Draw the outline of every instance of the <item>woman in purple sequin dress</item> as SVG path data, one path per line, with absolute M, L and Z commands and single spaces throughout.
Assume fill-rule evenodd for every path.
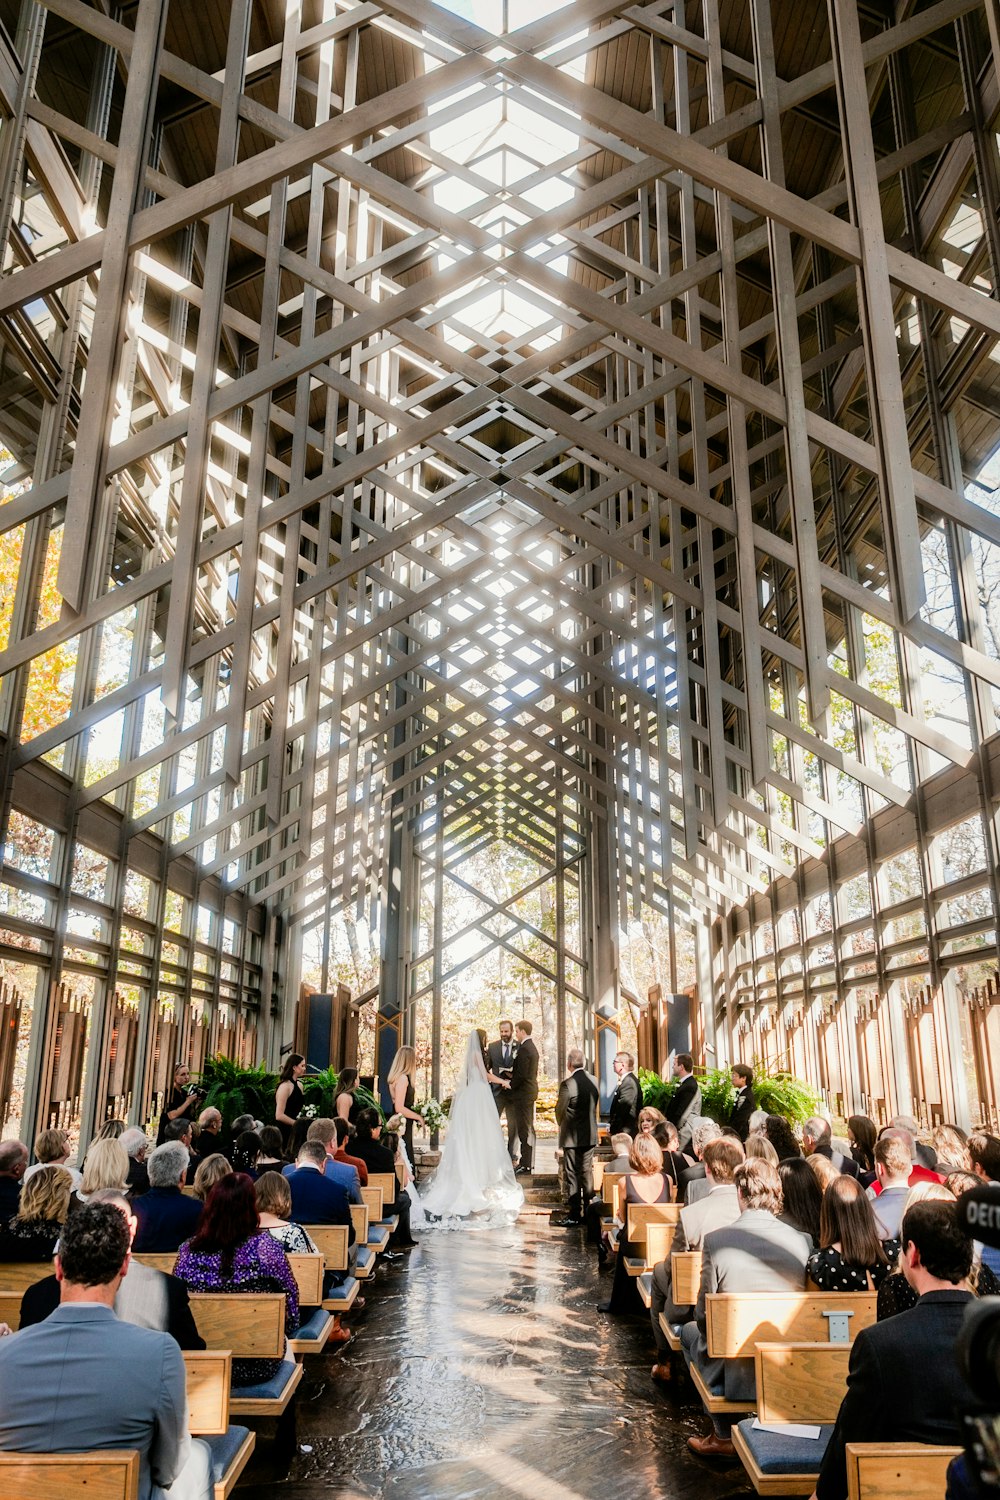
M 208 1196 L 197 1233 L 180 1248 L 174 1273 L 194 1292 L 240 1292 L 283 1291 L 286 1298 L 285 1336 L 293 1336 L 299 1325 L 298 1291 L 283 1247 L 260 1225 L 253 1183 L 244 1173 L 230 1173 L 215 1184 Z M 277 1373 L 281 1359 L 234 1359 L 231 1376 L 234 1386 L 254 1385 L 269 1380 Z

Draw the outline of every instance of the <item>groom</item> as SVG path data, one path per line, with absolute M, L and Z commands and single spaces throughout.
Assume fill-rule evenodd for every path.
M 531 1175 L 533 1150 L 535 1141 L 534 1120 L 535 1101 L 538 1094 L 537 1078 L 539 1059 L 537 1048 L 531 1039 L 532 1023 L 526 1019 L 516 1023 L 515 1032 L 517 1046 L 510 1079 L 508 1125 L 512 1116 L 516 1134 L 520 1144 L 520 1164 L 517 1170 L 518 1175 Z

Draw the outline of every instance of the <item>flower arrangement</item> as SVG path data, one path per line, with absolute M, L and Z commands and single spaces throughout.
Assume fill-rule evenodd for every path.
M 432 1132 L 438 1131 L 447 1120 L 447 1116 L 439 1101 L 431 1097 L 418 1106 L 418 1111 L 421 1115 L 427 1128 Z
M 303 1106 L 300 1111 L 301 1118 L 310 1120 L 315 1119 L 318 1115 L 318 1106 L 313 1103 L 303 1104 Z

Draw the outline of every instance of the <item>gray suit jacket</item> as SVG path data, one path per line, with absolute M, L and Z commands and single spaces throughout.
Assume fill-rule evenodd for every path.
M 696 1315 L 698 1338 L 691 1355 L 710 1387 L 723 1386 L 727 1399 L 750 1400 L 755 1394 L 754 1359 L 721 1360 L 707 1356 L 705 1300 L 707 1293 L 739 1293 L 805 1291 L 806 1264 L 814 1249 L 809 1236 L 783 1223 L 765 1210 L 747 1210 L 730 1226 L 710 1232 L 703 1241 L 703 1273 Z
M 734 1184 L 711 1185 L 705 1196 L 682 1208 L 672 1247 L 676 1251 L 701 1248 L 706 1235 L 716 1230 L 732 1225 L 740 1216 L 737 1190 Z
M 139 1500 L 157 1500 L 179 1475 L 191 1456 L 184 1364 L 180 1349 L 171 1336 L 119 1322 L 110 1308 L 90 1303 L 61 1305 L 43 1322 L 0 1341 L 0 1449 L 40 1453 L 136 1448 L 141 1454 Z

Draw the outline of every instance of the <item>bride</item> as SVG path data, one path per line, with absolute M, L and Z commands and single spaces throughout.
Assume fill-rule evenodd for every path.
M 523 1191 L 517 1183 L 500 1125 L 479 1034 L 474 1030 L 469 1037 L 465 1057 L 455 1090 L 440 1164 L 431 1185 L 419 1195 L 424 1214 L 431 1220 L 467 1218 L 472 1215 L 490 1215 L 490 1222 L 512 1222 L 523 1203 Z

